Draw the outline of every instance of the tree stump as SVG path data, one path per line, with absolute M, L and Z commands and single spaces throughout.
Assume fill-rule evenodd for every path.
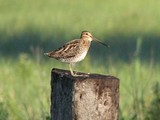
M 77 73 L 83 75 L 82 77 L 75 77 L 71 76 L 70 71 L 63 70 L 57 69 L 53 69 L 51 75 L 51 120 L 118 120 L 119 104 L 119 79 L 115 77 L 96 74 Z

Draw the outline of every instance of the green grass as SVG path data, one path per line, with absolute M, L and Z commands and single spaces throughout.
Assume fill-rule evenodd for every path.
M 53 67 L 68 69 L 68 66 L 51 59 L 44 58 L 43 53 L 44 52 L 57 48 L 65 42 L 79 37 L 82 30 L 89 30 L 97 38 L 108 43 L 112 47 L 108 48 L 103 47 L 100 45 L 92 44 L 90 52 L 85 60 L 76 66 L 75 70 L 86 72 L 105 74 L 109 74 L 120 78 L 120 120 L 143 120 L 152 116 L 156 116 L 158 109 L 155 105 L 159 99 L 156 94 L 153 94 L 152 87 L 159 79 L 160 64 L 159 62 L 160 56 L 159 51 L 160 37 L 159 33 L 160 29 L 159 23 L 160 19 L 160 1 L 156 0 L 136 0 L 132 1 L 124 0 L 115 0 L 117 1 L 107 0 L 100 1 L 94 0 L 83 1 L 65 0 L 40 0 L 36 1 L 30 0 L 0 0 L 0 82 L 0 120 L 44 120 L 48 119 L 50 106 L 50 72 Z
M 27 29 L 32 29 L 32 31 L 39 32 L 50 36 L 54 35 L 55 36 L 59 34 L 57 31 L 62 31 L 68 34 L 65 36 L 68 37 L 75 35 L 79 35 L 79 31 L 84 30 L 90 30 L 96 33 L 96 35 L 103 35 L 116 33 L 125 34 L 159 34 L 160 28 L 158 25 L 160 20 L 160 12 L 159 8 L 160 2 L 156 0 L 140 0 L 142 1 L 136 0 L 135 1 L 121 0 L 114 1 L 108 0 L 104 0 L 100 2 L 95 0 L 91 1 L 92 0 L 86 1 L 76 1 L 72 0 L 68 1 L 63 0 L 61 1 L 56 0 L 52 1 L 47 0 L 45 1 L 41 0 L 37 1 L 26 0 L 22 1 L 18 0 L 8 0 L 6 1 L 0 0 L 1 3 L 0 8 L 0 30 L 9 36 L 22 32 Z M 69 35 L 68 33 L 73 33 Z
M 3 103 L 8 114 L 7 115 L 9 120 L 37 120 L 35 119 L 44 120 L 49 115 L 50 103 L 50 72 L 53 67 L 68 69 L 68 66 L 64 64 L 60 64 L 60 63 L 54 60 L 47 60 L 42 58 L 38 63 L 36 59 L 31 59 L 27 54 L 21 54 L 17 60 L 7 59 L 1 59 L 0 78 L 1 82 L 0 87 L 0 102 Z M 154 61 L 152 61 L 148 64 L 136 59 L 130 63 L 126 63 L 122 61 L 117 62 L 113 61 L 114 60 L 104 63 L 98 64 L 96 60 L 92 62 L 95 64 L 91 66 L 91 62 L 88 56 L 84 61 L 76 65 L 75 69 L 79 71 L 113 75 L 120 78 L 120 104 L 121 116 L 127 120 L 132 119 L 136 116 L 137 120 L 144 119 L 146 112 L 151 101 L 154 96 L 151 91 L 154 83 L 159 80 L 160 76 L 158 73 L 160 69 L 160 64 L 151 63 Z

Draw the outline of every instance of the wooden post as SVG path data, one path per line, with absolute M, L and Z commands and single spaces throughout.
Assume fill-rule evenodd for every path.
M 120 80 L 115 77 L 96 74 L 90 74 L 89 73 L 88 78 L 85 73 L 78 73 L 85 76 L 83 77 L 73 77 L 71 76 L 69 71 L 57 69 L 53 69 L 51 75 L 51 120 L 118 120 L 119 104 L 119 81 Z

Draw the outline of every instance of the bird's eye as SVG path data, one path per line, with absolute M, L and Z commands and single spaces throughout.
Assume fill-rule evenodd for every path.
M 85 34 L 88 35 L 88 33 Z

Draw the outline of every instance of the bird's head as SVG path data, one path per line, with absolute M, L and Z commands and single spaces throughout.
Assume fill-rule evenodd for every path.
M 97 38 L 93 37 L 91 33 L 87 31 L 82 31 L 81 36 L 82 39 L 86 39 L 87 40 L 92 41 L 92 40 L 101 44 L 107 47 L 108 47 L 110 46 L 98 40 Z

